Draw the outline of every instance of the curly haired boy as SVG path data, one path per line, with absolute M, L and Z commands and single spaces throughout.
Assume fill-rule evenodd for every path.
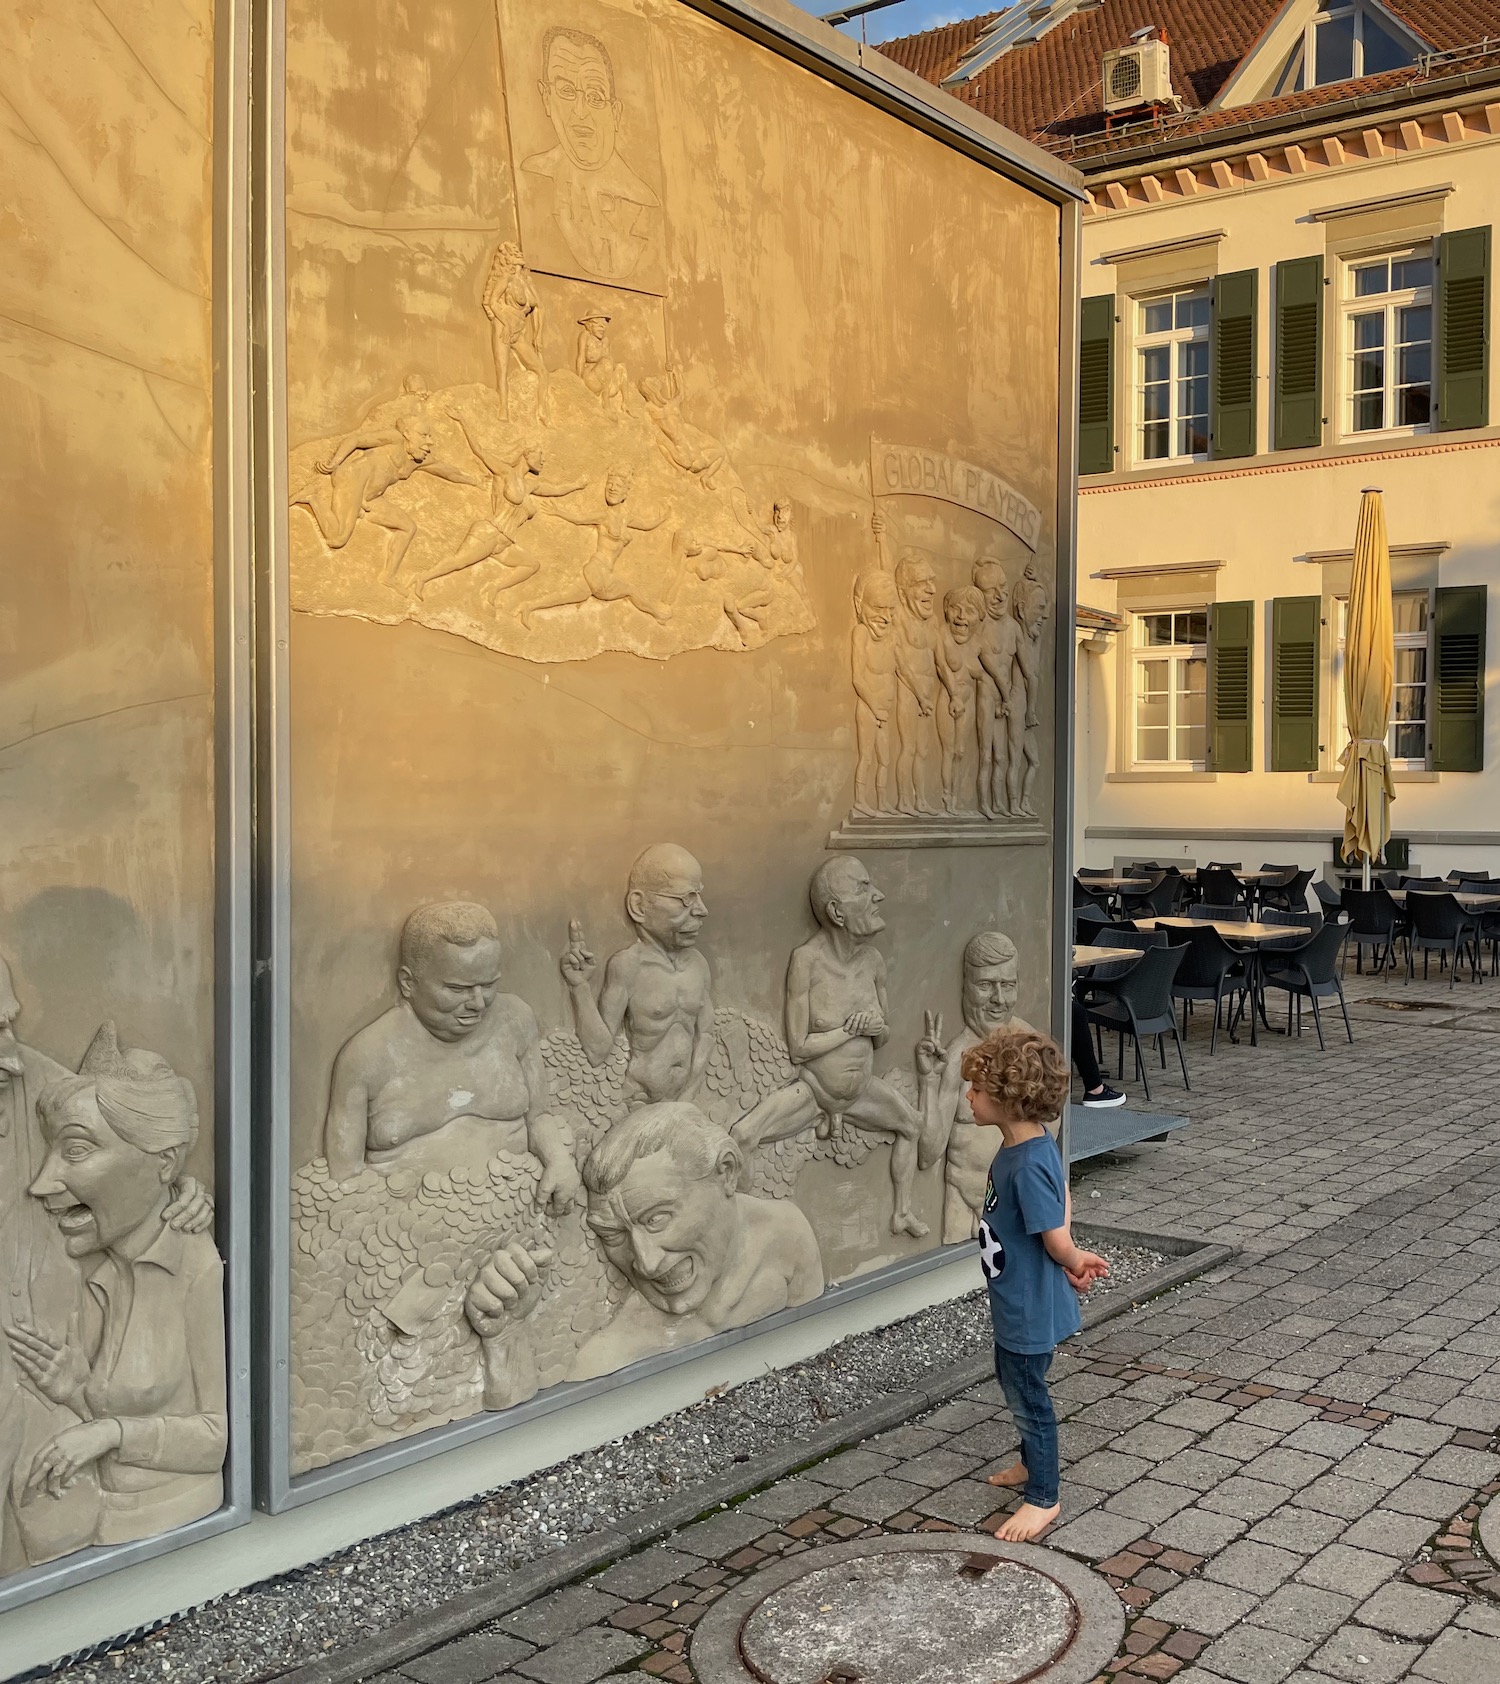
M 992 1485 L 1024 1488 L 1022 1504 L 994 1535 L 1005 1542 L 1033 1540 L 1056 1521 L 1060 1511 L 1057 1424 L 1045 1379 L 1057 1344 L 1081 1329 L 1078 1297 L 1109 1270 L 1104 1259 L 1075 1245 L 1071 1233 L 1071 1200 L 1060 1150 L 1045 1125 L 1059 1114 L 1070 1089 L 1068 1065 L 1057 1043 L 1032 1031 L 996 1030 L 964 1054 L 961 1067 L 975 1124 L 1000 1129 L 1003 1141 L 991 1164 L 979 1230 L 980 1263 L 987 1282 L 994 1334 L 996 1375 L 1021 1437 L 1021 1456 L 1013 1465 L 989 1477 Z

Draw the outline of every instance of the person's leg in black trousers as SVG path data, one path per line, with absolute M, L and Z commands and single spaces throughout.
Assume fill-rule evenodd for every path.
M 1072 1005 L 1072 1060 L 1084 1086 L 1083 1105 L 1093 1108 L 1113 1108 L 1123 1104 L 1125 1095 L 1107 1085 L 1097 1059 L 1085 1008 L 1075 995 Z

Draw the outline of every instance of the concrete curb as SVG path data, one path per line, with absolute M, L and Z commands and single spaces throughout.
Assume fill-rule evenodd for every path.
M 734 1466 L 676 1497 L 651 1506 L 428 1610 L 422 1610 L 331 1656 L 263 1677 L 260 1684 L 356 1684 L 395 1668 L 609 1564 L 796 1471 L 926 1412 L 992 1375 L 994 1362 L 988 1352 L 936 1371 L 920 1383 Z M 1082 1237 L 1158 1250 L 1178 1260 L 1142 1277 L 1131 1292 L 1098 1301 L 1082 1317 L 1085 1332 L 1237 1256 L 1235 1248 L 1191 1238 L 1077 1222 Z

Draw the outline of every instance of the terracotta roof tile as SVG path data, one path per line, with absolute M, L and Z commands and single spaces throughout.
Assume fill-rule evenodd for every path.
M 1134 30 L 1153 23 L 1167 35 L 1172 49 L 1172 81 L 1185 109 L 1179 117 L 1163 119 L 1162 138 L 1212 131 L 1246 121 L 1288 115 L 1416 80 L 1416 66 L 1223 111 L 1205 111 L 1281 9 L 1281 0 L 1105 0 L 1101 7 L 1074 14 L 1033 43 L 1013 48 L 972 80 L 948 90 L 996 121 L 1042 144 L 1069 147 L 1102 136 L 1101 71 L 1104 51 L 1124 45 Z M 1389 9 L 1435 50 L 1444 51 L 1500 37 L 1500 0 L 1383 0 Z M 941 83 L 999 13 L 994 12 L 880 45 L 880 50 L 927 80 Z

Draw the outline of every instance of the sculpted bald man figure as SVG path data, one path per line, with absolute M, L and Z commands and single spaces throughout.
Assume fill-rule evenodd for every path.
M 998 931 L 984 931 L 973 937 L 964 950 L 962 997 L 964 1028 L 945 1047 L 940 1017 L 931 1019 L 916 1052 L 922 1110 L 929 1133 L 946 1136 L 943 1243 L 959 1243 L 977 1237 L 993 1150 L 993 1138 L 973 1121 L 961 1068 L 964 1052 L 1001 1027 L 1033 1033 L 1032 1026 L 1013 1014 L 1018 990 L 1018 951 L 1010 938 Z
M 397 975 L 398 1002 L 346 1042 L 334 1063 L 324 1146 L 330 1173 L 338 1182 L 353 1178 L 365 1163 L 382 1171 L 403 1167 L 450 1169 L 461 1163 L 484 1163 L 499 1151 L 534 1155 L 544 1167 L 536 1202 L 556 1216 L 571 1206 L 581 1190 L 567 1129 L 560 1118 L 549 1114 L 550 1094 L 535 1015 L 519 997 L 500 993 L 501 947 L 496 923 L 486 907 L 447 901 L 416 909 L 403 926 Z
M 597 1003 L 591 986 L 596 963 L 576 920 L 570 925 L 569 944 L 560 961 L 580 1041 L 592 1065 L 604 1065 L 623 1026 L 630 1046 L 628 1077 L 637 1095 L 654 1102 L 694 1097 L 714 1048 L 714 1016 L 709 965 L 695 945 L 706 914 L 702 866 L 687 850 L 673 843 L 648 846 L 631 868 L 624 905 L 637 934 L 635 942 L 610 957 Z
M 874 1052 L 888 1037 L 886 962 L 872 942 L 886 924 L 878 909 L 884 899 L 859 859 L 843 854 L 826 861 L 811 879 L 810 900 L 821 929 L 793 952 L 787 974 L 785 1020 L 788 1053 L 799 1073 L 793 1085 L 768 1096 L 732 1126 L 733 1138 L 748 1153 L 763 1141 L 784 1139 L 815 1126 L 821 1134 L 840 1119 L 861 1130 L 891 1137 L 894 1205 L 891 1231 L 920 1238 L 929 1231 L 911 1210 L 914 1173 L 938 1159 L 942 1141 L 925 1138 L 921 1119 L 899 1092 L 873 1073 Z

